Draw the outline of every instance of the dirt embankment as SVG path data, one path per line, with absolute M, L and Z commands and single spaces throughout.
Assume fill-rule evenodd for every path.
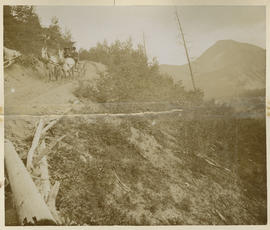
M 74 96 L 73 91 L 77 87 L 78 77 L 73 80 L 48 81 L 47 75 L 48 71 L 41 62 L 37 62 L 35 66 L 30 67 L 26 67 L 21 64 L 14 64 L 5 69 L 4 74 L 5 120 L 5 137 L 13 142 L 17 151 L 22 159 L 25 160 L 26 155 L 29 150 L 36 126 L 41 116 L 49 117 L 66 113 L 68 115 L 75 114 L 82 105 L 78 99 Z M 82 80 L 93 80 L 98 77 L 98 71 L 104 71 L 105 67 L 101 64 L 92 62 L 86 62 L 86 74 L 79 77 Z M 16 224 L 16 221 L 14 217 L 14 210 L 9 198 L 6 201 L 6 224 Z M 10 193 L 6 191 L 6 196 L 9 197 Z M 76 111 L 74 108 L 76 105 Z
M 14 143 L 18 151 L 23 159 L 31 145 L 36 123 L 41 115 L 62 114 L 68 108 L 72 109 L 51 130 L 45 142 L 67 135 L 48 155 L 52 185 L 56 180 L 61 183 L 56 205 L 62 216 L 68 218 L 81 225 L 139 225 L 198 224 L 266 224 L 266 198 L 265 156 L 265 143 L 258 143 L 255 137 L 261 135 L 259 140 L 263 140 L 263 121 L 244 119 L 240 121 L 234 118 L 205 120 L 198 117 L 186 120 L 177 113 L 133 117 L 87 116 L 87 113 L 110 112 L 108 108 L 90 101 L 81 101 L 72 94 L 77 85 L 77 80 L 57 82 L 46 82 L 40 73 L 16 65 L 5 72 L 5 101 L 6 105 L 5 136 Z M 87 70 L 83 80 L 94 82 L 100 71 L 105 71 L 104 66 L 94 63 L 87 63 Z M 78 116 L 82 110 L 85 116 Z M 236 134 L 235 126 L 238 130 Z

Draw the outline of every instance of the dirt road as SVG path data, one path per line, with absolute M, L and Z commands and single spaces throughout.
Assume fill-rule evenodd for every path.
M 36 72 L 28 68 L 25 68 L 19 65 L 15 65 L 5 70 L 5 115 L 41 115 L 60 114 L 68 108 L 78 99 L 72 94 L 78 83 L 78 79 L 57 81 L 53 82 L 48 82 L 41 72 Z M 81 76 L 90 80 L 98 77 L 98 71 L 104 70 L 104 67 L 100 64 L 92 62 L 86 62 L 86 71 L 85 76 Z

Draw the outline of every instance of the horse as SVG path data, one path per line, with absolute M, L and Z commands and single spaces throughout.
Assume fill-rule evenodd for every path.
M 64 50 L 59 50 L 58 54 L 62 64 L 62 71 L 63 71 L 66 78 L 68 77 L 70 78 L 74 76 L 74 74 L 75 60 L 73 58 L 69 57 L 65 58 L 64 55 Z
M 46 47 L 42 47 L 41 54 L 42 60 L 44 63 L 46 67 L 47 70 L 48 68 L 48 80 L 52 80 L 53 77 L 55 73 L 55 66 L 53 62 L 52 63 L 47 52 L 47 48 Z
M 57 78 L 61 78 L 61 68 L 62 62 L 60 57 L 55 55 L 49 55 L 47 49 L 47 47 L 43 47 L 41 53 L 42 58 L 45 63 L 47 68 L 49 71 L 49 80 L 55 80 L 53 79 L 54 77 L 56 81 L 57 80 L 59 79 Z

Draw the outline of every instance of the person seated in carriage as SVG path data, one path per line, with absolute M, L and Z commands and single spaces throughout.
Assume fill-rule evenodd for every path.
M 77 51 L 76 52 L 76 47 L 72 47 L 72 49 L 71 54 L 73 58 L 75 61 L 75 69 L 77 66 L 77 64 L 79 60 L 79 55 Z
M 64 49 L 64 58 L 68 58 L 68 57 L 72 58 L 71 53 L 71 52 L 70 48 L 66 47 Z
M 77 65 L 79 58 L 78 52 L 77 52 L 75 47 L 71 47 L 73 48 L 64 48 L 64 58 L 69 58 L 67 57 L 72 58 L 73 58 L 75 62 L 75 68 L 77 68 Z

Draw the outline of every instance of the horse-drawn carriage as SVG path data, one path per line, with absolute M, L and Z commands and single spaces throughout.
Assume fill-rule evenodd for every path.
M 84 75 L 85 71 L 85 63 L 79 61 L 79 55 L 76 51 L 76 47 L 66 47 L 63 49 L 58 49 L 57 53 L 53 55 L 48 53 L 48 49 L 47 47 L 43 47 L 41 53 L 42 60 L 48 70 L 48 79 L 50 80 L 71 79 Z

